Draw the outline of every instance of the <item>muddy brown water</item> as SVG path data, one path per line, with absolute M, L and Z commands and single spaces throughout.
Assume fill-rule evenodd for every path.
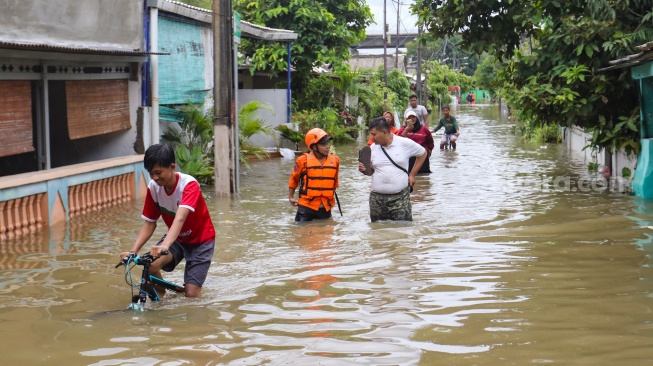
M 334 146 L 341 159 L 339 196 L 343 213 L 332 220 L 299 225 L 293 222 L 294 210 L 285 199 L 292 160 L 255 161 L 241 178 L 242 192 L 233 198 L 215 198 L 208 189 L 208 202 L 218 234 L 216 255 L 201 300 L 168 295 L 163 303 L 149 303 L 147 312 L 119 311 L 128 305 L 131 294 L 120 269 L 114 269 L 118 252 L 129 248 L 140 226 L 141 202 L 127 203 L 73 219 L 62 231 L 43 233 L 0 244 L 0 347 L 3 365 L 583 365 L 650 365 L 653 361 L 653 273 L 652 269 L 653 203 L 621 193 L 613 186 L 603 190 L 597 177 L 587 174 L 586 163 L 560 145 L 526 145 L 510 133 L 511 123 L 497 105 L 454 108 L 463 129 L 457 152 L 434 152 L 431 158 L 432 175 L 420 176 L 412 198 L 414 222 L 370 223 L 368 207 L 369 179 L 356 171 L 357 148 L 365 141 Z M 180 272 L 166 278 L 181 282 Z

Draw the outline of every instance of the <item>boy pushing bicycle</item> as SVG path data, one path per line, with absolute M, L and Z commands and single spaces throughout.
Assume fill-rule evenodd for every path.
M 149 273 L 161 279 L 161 270 L 171 272 L 184 258 L 186 262 L 184 274 L 185 297 L 197 297 L 201 295 L 201 288 L 207 276 L 213 255 L 215 243 L 215 230 L 199 185 L 196 179 L 187 174 L 176 172 L 175 155 L 171 146 L 167 144 L 156 144 L 148 147 L 144 157 L 144 165 L 151 178 L 142 214 L 145 221 L 131 250 L 120 254 L 121 260 L 131 254 L 136 254 L 152 236 L 157 226 L 157 221 L 161 217 L 168 228 L 166 235 L 148 251 L 156 260 L 152 262 Z M 168 254 L 162 255 L 167 250 Z

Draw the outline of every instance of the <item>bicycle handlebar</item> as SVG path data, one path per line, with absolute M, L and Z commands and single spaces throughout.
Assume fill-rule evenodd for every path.
M 133 262 L 138 265 L 143 265 L 147 263 L 150 264 L 157 259 L 148 253 L 143 254 L 145 255 L 139 256 L 135 254 L 131 253 L 127 256 L 114 267 L 117 268 L 124 264 L 126 267 L 129 262 Z M 169 254 L 169 250 L 164 250 L 160 253 L 163 255 Z

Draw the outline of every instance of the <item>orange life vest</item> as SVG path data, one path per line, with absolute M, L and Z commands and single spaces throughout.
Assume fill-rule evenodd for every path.
M 312 200 L 319 197 L 327 198 L 330 202 L 333 200 L 336 187 L 336 181 L 338 173 L 338 168 L 339 162 L 337 157 L 333 154 L 329 154 L 321 164 L 314 154 L 310 153 L 306 154 L 306 168 L 300 175 L 299 191 L 300 201 L 302 198 Z

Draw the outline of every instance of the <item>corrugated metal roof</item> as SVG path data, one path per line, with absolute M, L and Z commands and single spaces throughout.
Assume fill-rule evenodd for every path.
M 16 42 L 12 42 L 0 41 L 0 49 L 10 49 L 32 51 L 41 51 L 56 52 L 80 54 L 106 55 L 111 56 L 144 56 L 151 54 L 167 55 L 170 53 L 150 53 L 139 51 L 112 50 L 106 49 L 92 48 L 76 47 L 62 46 L 47 44 Z
M 616 60 L 609 61 L 609 66 L 605 68 L 600 69 L 597 71 L 605 71 L 627 67 L 630 67 L 653 61 L 653 41 L 644 44 L 636 47 L 640 52 L 636 54 L 630 55 L 620 59 Z
M 155 6 L 161 10 L 190 18 L 207 23 L 211 23 L 212 10 L 197 7 L 176 1 L 172 0 L 151 0 L 152 4 L 149 6 Z M 257 25 L 247 21 L 241 20 L 241 30 L 243 37 L 256 38 L 274 41 L 284 41 L 297 39 L 298 35 L 293 30 L 280 29 Z

